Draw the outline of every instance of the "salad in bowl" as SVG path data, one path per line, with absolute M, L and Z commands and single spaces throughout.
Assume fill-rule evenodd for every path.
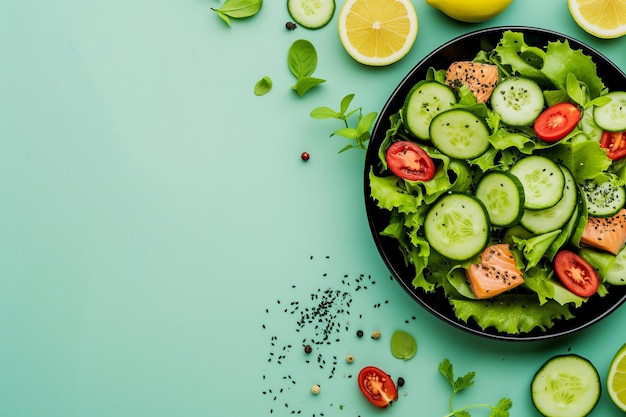
M 366 207 L 372 234 L 385 263 L 405 289 L 428 310 L 451 324 L 474 333 L 502 339 L 531 340 L 558 336 L 589 326 L 618 308 L 626 300 L 626 76 L 614 64 L 592 49 L 564 35 L 540 29 L 515 27 L 486 29 L 459 37 L 429 54 L 405 78 L 390 97 L 373 130 L 366 158 L 365 175 Z

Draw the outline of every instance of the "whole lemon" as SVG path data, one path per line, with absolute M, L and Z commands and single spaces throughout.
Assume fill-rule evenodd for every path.
M 452 18 L 464 22 L 473 23 L 485 21 L 494 17 L 504 11 L 510 4 L 514 0 L 426 0 L 426 3 L 442 12 Z

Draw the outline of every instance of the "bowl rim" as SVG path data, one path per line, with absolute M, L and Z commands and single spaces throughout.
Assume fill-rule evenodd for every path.
M 552 339 L 575 333 L 587 328 L 607 317 L 626 302 L 626 287 L 621 295 L 614 292 L 604 297 L 603 302 L 608 296 L 612 302 L 608 308 L 601 309 L 600 313 L 590 319 L 582 320 L 557 320 L 552 327 L 544 330 L 536 328 L 527 333 L 511 334 L 496 331 L 491 327 L 482 329 L 472 321 L 464 322 L 452 315 L 443 312 L 429 301 L 432 297 L 439 297 L 451 307 L 439 289 L 432 293 L 427 293 L 421 289 L 416 289 L 408 282 L 402 279 L 397 263 L 393 261 L 393 255 L 386 250 L 379 228 L 377 228 L 375 214 L 384 211 L 378 208 L 370 195 L 369 172 L 373 166 L 372 161 L 376 161 L 380 142 L 388 128 L 390 115 L 399 111 L 398 105 L 399 97 L 405 99 L 400 94 L 415 83 L 419 73 L 427 70 L 431 61 L 456 44 L 470 40 L 479 41 L 480 37 L 500 35 L 499 39 L 505 31 L 521 32 L 525 35 L 535 35 L 548 39 L 567 40 L 573 49 L 580 49 L 596 63 L 599 72 L 615 72 L 620 75 L 626 90 L 626 74 L 605 56 L 593 48 L 568 35 L 552 30 L 529 26 L 498 26 L 496 27 L 484 28 L 462 34 L 442 44 L 427 54 L 408 72 L 394 89 L 382 108 L 374 125 L 364 164 L 364 192 L 366 213 L 370 230 L 379 254 L 396 282 L 422 307 L 437 318 L 454 327 L 468 333 L 491 339 L 510 341 L 538 341 Z M 478 51 L 468 51 L 473 58 Z M 565 323 L 564 329 L 559 328 L 559 324 Z

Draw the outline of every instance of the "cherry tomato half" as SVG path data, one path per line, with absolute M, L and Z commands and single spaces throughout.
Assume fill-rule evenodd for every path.
M 394 174 L 401 178 L 413 181 L 428 181 L 434 176 L 435 170 L 435 166 L 433 161 L 425 151 L 415 143 L 408 141 L 399 141 L 392 144 L 386 151 L 386 161 L 389 168 Z
M 626 131 L 618 132 L 612 132 L 604 131 L 601 138 L 600 142 L 600 146 L 605 149 L 606 149 L 608 157 L 613 160 L 617 160 L 626 157 Z
M 597 273 L 593 267 L 578 255 L 573 252 L 566 250 L 562 250 L 554 257 L 554 268 L 557 275 L 560 280 L 567 289 L 576 295 L 583 297 L 588 297 L 594 294 L 598 289 L 600 281 Z
M 396 401 L 398 398 L 398 391 L 391 377 L 383 371 L 373 366 L 367 366 L 361 370 L 358 376 L 358 384 L 361 391 L 366 398 L 375 406 L 383 408 L 388 407 L 392 401 Z
M 534 129 L 538 137 L 543 140 L 549 142 L 555 142 L 563 138 L 575 128 L 579 121 L 582 114 L 579 108 L 573 104 L 568 102 L 562 102 L 549 107 L 540 114 L 535 121 L 534 125 Z

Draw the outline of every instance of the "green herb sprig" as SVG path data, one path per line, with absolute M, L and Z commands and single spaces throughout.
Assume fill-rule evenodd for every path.
M 467 410 L 471 408 L 489 408 L 491 411 L 488 417 L 509 417 L 508 411 L 512 406 L 512 401 L 507 398 L 501 398 L 497 405 L 485 404 L 480 403 L 468 405 L 454 410 L 453 401 L 456 394 L 466 388 L 472 386 L 474 382 L 475 372 L 472 371 L 465 374 L 464 376 L 455 378 L 453 366 L 449 359 L 445 358 L 439 365 L 439 371 L 443 374 L 446 379 L 452 386 L 452 392 L 449 403 L 451 412 L 443 417 L 472 417 Z
M 371 112 L 363 115 L 361 107 L 349 111 L 349 107 L 354 97 L 354 94 L 347 94 L 341 101 L 339 110 L 337 111 L 325 106 L 317 107 L 311 111 L 310 116 L 315 119 L 336 119 L 341 120 L 346 126 L 331 133 L 331 137 L 337 135 L 353 140 L 355 144 L 349 144 L 339 150 L 339 154 L 349 149 L 356 148 L 366 150 L 371 135 L 370 131 L 377 117 L 377 112 Z M 356 114 L 358 114 L 357 122 L 355 127 L 350 127 L 349 119 Z
M 299 39 L 294 42 L 289 49 L 288 54 L 288 66 L 293 75 L 297 78 L 297 82 L 292 87 L 298 94 L 301 97 L 312 88 L 327 81 L 319 78 L 311 77 L 317 66 L 318 57 L 316 50 L 312 43 L 307 40 Z
M 261 9 L 263 4 L 263 0 L 226 0 L 220 9 L 211 8 L 211 10 L 215 11 L 221 19 L 225 21 L 231 27 L 231 18 L 240 19 L 250 17 L 258 13 Z

